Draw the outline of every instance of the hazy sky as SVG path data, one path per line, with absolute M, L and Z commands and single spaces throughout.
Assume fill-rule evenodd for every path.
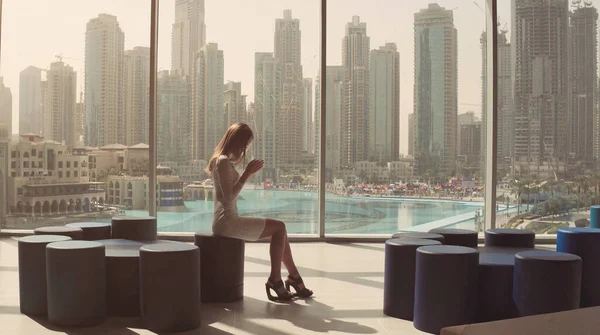
M 13 130 L 18 132 L 19 72 L 30 65 L 48 69 L 56 54 L 62 54 L 65 61 L 78 72 L 78 87 L 83 87 L 84 52 L 86 23 L 100 13 L 108 13 L 116 16 L 125 35 L 125 48 L 130 49 L 136 46 L 149 46 L 150 0 L 29 0 L 4 0 L 0 66 L 5 85 L 11 88 L 13 96 Z M 224 52 L 225 64 L 225 80 L 241 81 L 243 93 L 248 95 L 248 102 L 253 101 L 254 82 L 254 52 L 273 52 L 274 19 L 283 17 L 283 9 L 291 9 L 294 17 L 299 18 L 302 32 L 302 57 L 304 77 L 315 77 L 319 68 L 320 0 L 206 0 L 207 42 L 217 42 Z M 341 65 L 341 42 L 345 32 L 345 25 L 355 14 L 367 23 L 367 32 L 371 39 L 371 49 L 375 49 L 387 42 L 397 42 L 400 51 L 401 151 L 407 153 L 407 118 L 412 111 L 413 91 L 413 15 L 432 1 L 404 0 L 328 0 L 327 65 Z M 454 10 L 454 20 L 458 33 L 459 113 L 473 110 L 479 113 L 481 100 L 481 52 L 479 38 L 485 26 L 484 0 L 437 0 L 440 5 Z M 174 0 L 161 0 L 159 38 L 159 69 L 170 69 L 171 26 L 174 19 Z M 500 0 L 500 19 L 509 19 L 510 7 L 509 0 Z

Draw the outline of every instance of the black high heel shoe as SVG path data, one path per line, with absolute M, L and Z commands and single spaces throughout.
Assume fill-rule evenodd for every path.
M 313 295 L 313 291 L 306 288 L 303 281 L 301 277 L 296 277 L 288 276 L 288 277 L 285 282 L 286 290 L 290 291 L 290 286 L 294 288 L 295 292 L 297 292 L 292 295 L 298 297 L 307 298 Z
M 283 301 L 288 301 L 292 300 L 293 296 L 288 289 L 284 288 L 284 284 L 281 279 L 275 282 L 273 282 L 269 279 L 265 285 L 266 289 L 266 293 L 270 301 L 276 301 L 274 302 Z M 275 292 L 276 296 L 272 296 L 271 290 Z

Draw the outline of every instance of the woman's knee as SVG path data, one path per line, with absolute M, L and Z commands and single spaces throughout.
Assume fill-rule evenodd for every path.
M 284 222 L 279 220 L 270 220 L 270 224 L 272 225 L 273 229 L 276 233 L 287 233 L 286 226 Z

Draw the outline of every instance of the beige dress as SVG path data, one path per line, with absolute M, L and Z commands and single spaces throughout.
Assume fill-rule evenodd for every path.
M 250 241 L 257 241 L 264 230 L 265 224 L 265 219 L 261 218 L 244 217 L 238 216 L 237 199 L 239 194 L 243 186 L 243 183 L 238 182 L 240 177 L 233 164 L 227 156 L 221 155 L 216 161 L 212 171 L 215 192 L 214 205 L 214 216 L 212 228 L 214 234 L 224 236 Z

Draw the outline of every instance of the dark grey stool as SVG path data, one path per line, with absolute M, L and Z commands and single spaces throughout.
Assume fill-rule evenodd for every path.
M 413 320 L 415 277 L 416 251 L 420 246 L 436 245 L 440 245 L 440 241 L 421 239 L 400 238 L 387 240 L 385 244 L 385 262 L 384 285 L 384 304 L 383 308 L 384 314 L 393 317 L 411 321 Z
M 160 243 L 143 246 L 140 250 L 140 274 L 141 312 L 143 324 L 150 330 L 156 332 L 171 332 L 192 330 L 200 326 L 201 299 L 200 292 L 200 253 L 197 246 L 184 243 Z
M 201 292 L 202 302 L 231 302 L 243 299 L 244 285 L 244 268 L 245 242 L 242 240 L 208 234 L 195 233 L 195 244 L 200 249 L 201 283 Z
M 600 229 L 596 228 L 562 228 L 558 230 L 556 245 L 557 243 L 557 251 L 574 254 L 580 256 L 582 260 L 581 304 L 581 308 L 599 306 L 600 302 Z
M 535 248 L 535 234 L 532 230 L 512 229 L 508 229 L 501 228 L 497 229 L 490 229 L 485 232 L 485 246 L 510 247 Z
M 443 244 L 444 242 L 444 236 L 438 234 L 419 232 L 399 232 L 392 235 L 392 239 L 402 238 L 421 239 L 426 239 L 438 241 Z
M 81 222 L 79 223 L 72 223 L 65 225 L 68 227 L 74 227 L 81 228 L 83 232 L 83 240 L 93 241 L 98 240 L 111 239 L 111 223 L 91 222 Z
M 157 239 L 157 222 L 155 217 L 135 217 L 119 216 L 112 218 L 112 239 L 124 239 L 140 241 L 151 241 Z
M 520 252 L 515 257 L 515 262 L 513 282 L 513 298 L 520 316 L 526 316 L 572 310 L 580 307 L 581 282 L 581 268 L 582 262 L 579 256 L 560 252 L 535 250 Z
M 441 246 L 425 246 L 417 249 L 416 264 L 414 317 L 414 326 L 421 331 L 438 334 L 442 328 L 457 325 L 468 324 L 475 321 L 477 304 L 478 260 L 478 251 L 472 248 L 440 245 Z
M 49 226 L 47 227 L 41 227 L 34 230 L 34 235 L 56 235 L 67 236 L 74 240 L 81 240 L 83 237 L 83 233 L 82 229 L 77 227 L 59 226 Z
M 476 231 L 464 229 L 438 228 L 429 231 L 429 233 L 442 235 L 444 238 L 444 244 L 447 245 L 463 246 L 466 247 L 477 248 L 478 244 L 478 234 Z
M 48 308 L 48 319 L 50 323 L 62 326 L 96 326 L 106 321 L 106 276 L 105 247 L 101 243 L 90 241 L 66 241 L 48 244 L 46 248 Z
M 518 315 L 516 307 L 512 298 L 513 284 L 514 258 L 514 253 L 509 251 L 505 252 L 487 252 L 479 254 L 478 295 L 477 322 L 487 322 L 518 317 Z
M 19 287 L 21 313 L 33 316 L 43 316 L 47 315 L 47 295 L 46 272 L 46 248 L 47 244 L 55 242 L 71 240 L 69 236 L 51 235 L 34 235 L 24 237 L 18 240 Z

